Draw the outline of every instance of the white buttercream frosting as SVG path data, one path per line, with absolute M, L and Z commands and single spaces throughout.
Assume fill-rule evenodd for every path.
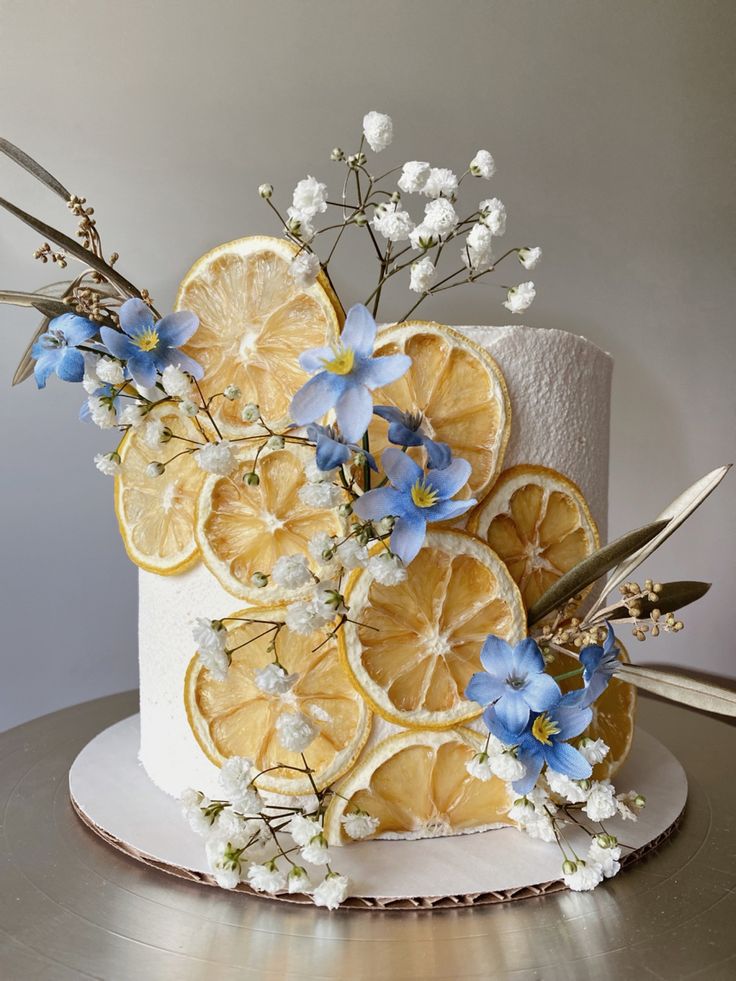
M 507 382 L 512 408 L 512 432 L 504 460 L 504 468 L 525 462 L 544 465 L 560 471 L 577 483 L 585 495 L 604 541 L 607 527 L 610 395 L 612 358 L 586 339 L 562 331 L 510 326 L 457 328 L 491 353 L 498 363 Z M 186 670 L 194 652 L 190 623 L 197 617 L 219 618 L 231 614 L 246 604 L 226 592 L 201 563 L 180 575 L 163 577 L 139 570 L 139 636 L 141 736 L 140 760 L 154 783 L 169 794 L 178 795 L 185 787 L 195 787 L 212 796 L 218 796 L 217 769 L 200 750 L 187 721 L 183 695 Z M 399 729 L 375 717 L 369 747 Z

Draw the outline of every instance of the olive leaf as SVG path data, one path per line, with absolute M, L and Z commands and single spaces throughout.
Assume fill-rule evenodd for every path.
M 666 699 L 696 708 L 726 716 L 736 716 L 736 692 L 716 684 L 700 681 L 678 672 L 652 667 L 645 667 L 637 665 L 621 665 L 617 671 L 615 677 Z
M 700 479 L 680 495 L 658 516 L 658 520 L 665 520 L 665 528 L 633 555 L 623 557 L 621 564 L 614 569 L 599 598 L 587 617 L 593 615 L 602 604 L 607 596 L 631 575 L 697 508 L 716 488 L 729 470 L 731 465 L 727 465 L 715 469 Z
M 533 625 L 593 583 L 624 559 L 640 549 L 666 527 L 667 521 L 661 520 L 630 532 L 585 558 L 554 583 L 529 609 L 527 618 L 529 627 Z
M 0 206 L 39 233 L 45 238 L 53 242 L 67 253 L 97 272 L 129 296 L 141 298 L 141 293 L 137 288 L 101 258 L 82 246 L 79 242 L 18 208 L 6 200 L 0 197 Z
M 645 620 L 649 618 L 652 610 L 656 609 L 663 614 L 674 612 L 696 601 L 706 594 L 711 587 L 710 583 L 695 581 L 672 581 L 663 584 L 655 602 L 645 597 L 636 601 L 641 610 L 641 614 L 637 619 Z M 619 602 L 596 612 L 594 617 L 587 618 L 593 621 L 606 620 L 620 622 L 635 622 L 624 602 Z
M 14 373 L 11 383 L 12 387 L 20 384 L 32 375 L 34 370 L 34 360 L 31 353 L 34 345 L 38 338 L 48 330 L 51 318 L 45 317 L 41 322 L 32 337 L 23 353 Z
M 0 138 L 0 151 L 33 176 L 47 187 L 66 201 L 72 197 L 71 193 L 52 175 L 28 154 L 4 138 Z
M 0 290 L 0 303 L 3 303 L 34 308 L 48 318 L 53 318 L 69 312 L 69 308 L 61 299 L 36 293 L 32 293 L 4 290 Z

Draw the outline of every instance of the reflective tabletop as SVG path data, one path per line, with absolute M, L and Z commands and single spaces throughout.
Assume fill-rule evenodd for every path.
M 438 911 L 325 911 L 234 894 L 174 878 L 140 864 L 109 847 L 79 822 L 67 798 L 67 771 L 76 754 L 97 732 L 137 710 L 136 693 L 128 692 L 63 710 L 0 734 L 0 978 L 9 981 L 92 978 L 156 981 L 199 979 L 453 979 L 667 979 L 736 977 L 736 856 L 734 768 L 736 728 L 720 720 L 645 698 L 640 699 L 639 723 L 668 746 L 685 766 L 691 786 L 688 804 L 680 829 L 656 851 L 593 893 L 560 893 L 494 906 Z

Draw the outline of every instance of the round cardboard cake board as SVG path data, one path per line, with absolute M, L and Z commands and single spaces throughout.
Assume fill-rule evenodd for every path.
M 440 908 L 501 902 L 561 890 L 561 855 L 556 845 L 534 840 L 511 827 L 448 837 L 358 842 L 333 850 L 333 867 L 351 879 L 351 894 L 344 906 L 363 908 Z M 68 775 L 73 807 L 89 828 L 115 847 L 138 860 L 171 874 L 208 885 L 216 885 L 208 870 L 202 838 L 195 834 L 181 814 L 180 803 L 157 788 L 138 761 L 139 715 L 118 722 L 95 737 L 78 755 Z M 634 790 L 646 796 L 647 804 L 636 822 L 611 819 L 605 828 L 627 845 L 622 865 L 638 859 L 670 835 L 683 812 L 688 792 L 685 772 L 673 755 L 657 739 L 637 728 L 630 757 L 614 779 L 619 792 Z M 578 829 L 566 829 L 566 837 L 580 854 L 586 854 L 588 837 Z M 295 894 L 266 898 L 294 902 L 312 902 L 308 896 Z M 257 896 L 247 885 L 241 884 L 238 890 Z M 314 879 L 319 882 L 323 870 L 314 868 Z

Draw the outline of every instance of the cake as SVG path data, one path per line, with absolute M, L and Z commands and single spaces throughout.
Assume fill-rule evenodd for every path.
M 506 381 L 511 405 L 511 431 L 503 462 L 503 470 L 532 461 L 566 475 L 582 490 L 603 541 L 606 534 L 608 495 L 609 415 L 612 359 L 588 340 L 566 332 L 518 326 L 460 327 L 459 331 L 494 357 Z M 197 617 L 224 617 L 238 609 L 240 600 L 226 591 L 201 560 L 182 573 L 166 577 L 139 570 L 139 629 L 141 744 L 140 760 L 152 780 L 165 792 L 177 796 L 190 785 L 213 797 L 218 796 L 218 768 L 203 750 L 192 731 L 184 697 L 187 671 L 194 653 L 190 625 Z M 362 755 L 366 756 L 379 741 L 401 729 L 376 715 Z
M 78 242 L 6 203 L 11 212 L 49 237 L 36 256 L 65 268 L 69 257 L 85 264 L 79 277 L 35 294 L 4 292 L 0 300 L 35 307 L 45 316 L 13 378 L 81 383 L 87 396 L 80 416 L 120 436 L 117 447 L 94 458 L 98 471 L 115 478 L 115 506 L 124 546 L 139 570 L 140 764 L 162 794 L 180 798 L 184 820 L 200 836 L 216 884 L 275 894 L 308 893 L 317 905 L 335 908 L 349 895 L 349 881 L 329 864 L 356 839 L 444 838 L 510 826 L 561 851 L 561 878 L 570 889 L 591 889 L 618 871 L 623 847 L 606 821 L 635 820 L 645 801 L 635 790 L 619 794 L 611 782 L 632 746 L 635 685 L 702 707 L 733 711 L 733 698 L 716 687 L 633 666 L 614 630 L 627 623 L 637 641 L 683 629 L 677 610 L 705 594 L 708 583 L 632 581 L 630 576 L 718 485 L 727 467 L 702 477 L 651 522 L 606 545 L 611 358 L 588 340 L 563 331 L 522 326 L 459 326 L 414 319 L 419 305 L 447 288 L 468 285 L 513 263 L 534 270 L 542 249 L 520 246 L 493 253 L 506 228 L 506 209 L 497 197 L 482 199 L 464 218 L 458 213 L 461 183 L 488 182 L 496 169 L 490 152 L 479 150 L 462 175 L 416 160 L 405 163 L 395 184 L 369 173 L 365 148 L 380 154 L 393 140 L 391 117 L 370 111 L 357 152 L 332 151 L 332 160 L 345 170 L 340 201 L 329 200 L 326 185 L 310 176 L 298 182 L 285 217 L 275 207 L 269 183 L 258 190 L 282 224 L 283 237 L 249 236 L 215 247 L 194 264 L 181 283 L 173 312 L 162 316 L 149 296 L 105 260 L 93 210 L 7 140 L 1 150 L 63 198 L 78 222 Z M 343 305 L 330 278 L 332 257 L 348 227 L 369 234 L 379 273 L 364 302 Z M 376 321 L 387 281 L 406 270 L 412 302 L 380 329 Z M 506 311 L 521 317 L 537 295 L 533 281 L 502 287 Z M 565 827 L 586 842 L 584 855 L 566 849 Z M 314 239 L 333 230 L 334 244 L 320 259 Z M 456 243 L 460 268 L 437 277 Z M 330 206 L 342 215 L 337 224 L 317 227 Z M 403 204 L 413 198 L 425 207 L 418 221 Z

